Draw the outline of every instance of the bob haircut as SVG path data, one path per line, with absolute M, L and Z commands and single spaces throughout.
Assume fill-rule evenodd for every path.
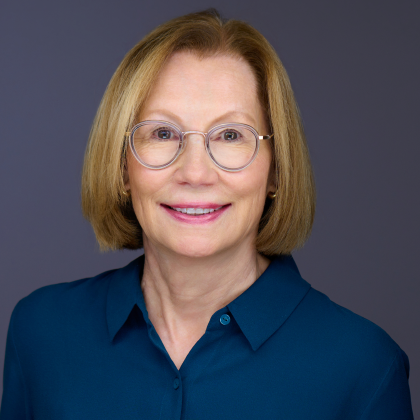
M 82 207 L 84 215 L 92 225 L 101 249 L 137 249 L 142 247 L 142 230 L 134 212 L 130 196 L 124 194 L 124 184 L 127 144 L 125 133 L 131 130 L 160 70 L 171 55 L 179 51 L 189 51 L 201 58 L 217 55 L 227 55 L 244 59 L 250 66 L 256 78 L 259 97 L 273 137 L 271 144 L 273 160 L 271 169 L 277 186 L 275 199 L 268 198 L 260 221 L 256 244 L 257 251 L 267 256 L 291 253 L 293 249 L 301 247 L 309 235 L 313 224 L 315 209 L 315 186 L 307 147 L 299 112 L 287 74 L 275 51 L 264 37 L 247 23 L 236 20 L 224 20 L 214 8 L 176 18 L 157 27 L 128 52 L 112 77 L 103 97 L 92 126 L 85 156 L 82 179 Z

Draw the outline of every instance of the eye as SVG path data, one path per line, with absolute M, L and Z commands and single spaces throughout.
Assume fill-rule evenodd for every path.
M 236 140 L 238 137 L 238 133 L 235 131 L 225 131 L 223 134 L 223 139 L 229 141 Z
M 163 129 L 158 129 L 156 133 L 159 138 L 162 139 L 167 140 L 172 138 L 173 133 L 168 129 L 161 128 Z
M 168 141 L 170 140 L 179 141 L 179 136 L 176 130 L 175 131 L 172 127 L 166 126 L 156 126 L 150 131 L 149 136 L 149 141 Z

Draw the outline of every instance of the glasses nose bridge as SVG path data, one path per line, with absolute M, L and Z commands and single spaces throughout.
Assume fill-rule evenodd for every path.
M 199 131 L 191 130 L 192 131 L 181 132 L 182 134 L 182 151 L 184 150 L 187 142 L 186 141 L 186 136 L 190 134 L 197 134 L 203 136 L 204 141 L 206 140 L 207 134 L 207 133 Z M 206 146 L 205 144 L 204 146 Z
M 198 134 L 202 135 L 204 139 L 205 139 L 207 135 L 208 134 L 200 131 L 185 131 L 187 132 L 182 132 L 182 136 L 185 137 L 186 135 L 193 134 Z

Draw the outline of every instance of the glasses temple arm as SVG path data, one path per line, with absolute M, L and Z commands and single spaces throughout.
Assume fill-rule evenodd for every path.
M 275 135 L 273 134 L 269 135 L 261 136 L 257 136 L 259 137 L 259 140 L 267 140 L 273 137 Z

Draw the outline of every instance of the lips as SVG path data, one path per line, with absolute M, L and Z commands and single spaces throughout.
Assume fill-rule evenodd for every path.
M 199 208 L 182 208 L 170 207 L 174 210 L 181 213 L 190 215 L 197 216 L 214 212 L 215 211 L 219 210 L 224 206 L 219 207 L 215 209 L 211 208 L 203 208 L 197 207 Z
M 229 208 L 231 204 L 222 205 L 214 203 L 177 203 L 175 204 L 161 204 L 168 214 L 178 221 L 197 224 L 212 222 L 217 219 Z

